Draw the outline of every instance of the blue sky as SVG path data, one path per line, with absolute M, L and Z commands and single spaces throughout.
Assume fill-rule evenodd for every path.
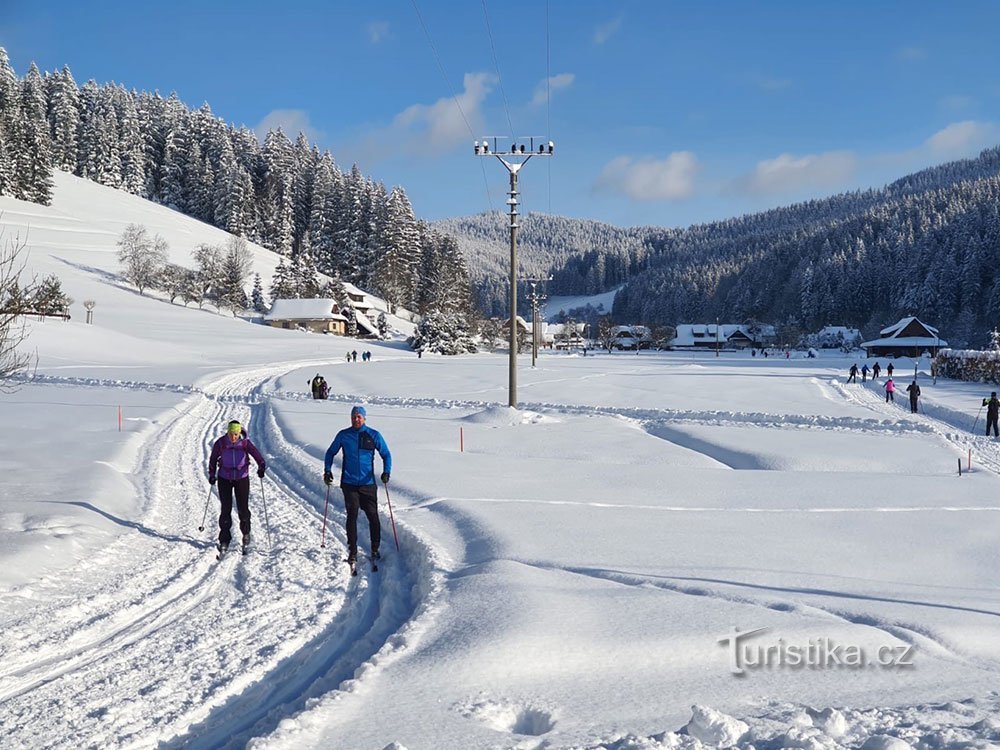
M 0 40 L 19 75 L 34 60 L 43 71 L 69 65 L 79 85 L 89 79 L 176 94 L 192 108 L 208 102 L 218 117 L 259 130 L 279 124 L 292 136 L 302 129 L 346 170 L 354 163 L 389 186 L 403 184 L 420 217 L 433 219 L 505 208 L 508 173 L 498 162 L 474 157 L 471 141 L 483 135 L 550 136 L 557 146 L 553 159 L 533 159 L 520 174 L 524 209 L 630 225 L 686 226 L 861 187 L 878 186 L 922 167 L 971 155 L 1000 141 L 1000 45 L 1000 2 L 715 2 L 522 0 L 332 2 L 178 1 L 164 3 L 0 0 Z

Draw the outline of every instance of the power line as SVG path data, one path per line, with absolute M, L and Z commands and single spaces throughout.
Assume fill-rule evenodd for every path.
M 549 14 L 549 0 L 546 0 L 545 30 L 546 46 L 546 138 L 551 139 L 550 104 L 551 100 L 550 86 L 551 78 L 550 53 Z M 551 216 L 552 212 L 551 193 L 551 159 L 547 164 L 547 173 L 548 211 Z
M 486 0 L 482 0 L 482 4 L 491 47 L 492 54 L 495 67 L 497 73 L 498 83 L 504 103 L 505 112 L 510 130 L 512 141 L 515 137 L 508 102 L 503 85 L 502 79 L 489 17 Z
M 439 70 L 445 83 L 447 90 L 454 91 L 439 55 L 417 5 L 416 0 L 410 0 L 413 6 L 419 22 L 434 56 L 436 62 Z M 456 95 L 453 92 L 452 97 L 471 136 L 475 138 L 476 136 L 466 115 Z M 493 203 L 492 197 L 486 172 L 485 164 L 481 163 L 482 173 L 487 196 L 491 212 L 495 211 Z

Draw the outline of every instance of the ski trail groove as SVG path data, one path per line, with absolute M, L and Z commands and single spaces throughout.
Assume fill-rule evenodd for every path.
M 288 368 L 278 366 L 224 375 L 188 397 L 188 408 L 167 421 L 142 449 L 135 472 L 143 509 L 136 531 L 123 533 L 79 568 L 65 571 L 38 587 L 33 601 L 4 623 L 6 636 L 0 650 L 0 731 L 5 747 L 44 745 L 51 748 L 151 746 L 217 747 L 226 743 L 241 746 L 254 736 L 271 731 L 286 714 L 303 709 L 307 701 L 334 690 L 366 664 L 377 662 L 380 650 L 404 647 L 407 639 L 397 637 L 428 604 L 419 598 L 433 593 L 429 547 L 413 540 L 409 554 L 394 556 L 381 572 L 352 580 L 341 563 L 343 532 L 330 523 L 328 549 L 320 552 L 315 535 L 319 522 L 314 502 L 294 489 L 315 483 L 316 461 L 285 441 L 275 422 L 265 384 Z M 214 492 L 202 535 L 195 531 L 206 504 L 205 468 L 211 443 L 232 417 L 242 420 L 269 463 L 265 487 L 274 551 L 268 554 L 258 479 L 251 477 L 254 536 L 251 553 L 215 560 L 210 548 L 217 529 L 218 500 Z M 79 594 L 67 603 L 65 591 Z

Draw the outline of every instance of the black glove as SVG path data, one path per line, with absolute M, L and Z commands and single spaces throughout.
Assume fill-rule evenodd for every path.
M 326 485 L 331 485 L 333 481 L 333 476 L 331 472 L 325 471 L 323 475 L 323 480 Z
M 259 467 L 257 473 L 257 474 L 259 478 L 263 478 L 265 475 L 265 467 Z
M 390 478 L 390 474 L 387 472 L 383 472 L 380 477 L 383 484 L 388 484 Z
M 208 481 L 210 485 L 215 485 L 216 481 L 216 477 L 214 476 L 210 476 Z

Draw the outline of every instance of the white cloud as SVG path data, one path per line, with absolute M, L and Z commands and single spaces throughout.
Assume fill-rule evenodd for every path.
M 926 140 L 924 146 L 932 155 L 943 158 L 958 158 L 972 155 L 983 148 L 994 145 L 1000 140 L 1000 129 L 993 123 L 974 121 L 966 121 L 953 123 L 935 133 Z
M 595 183 L 594 188 L 624 193 L 635 200 L 654 201 L 667 201 L 683 199 L 693 195 L 695 182 L 700 166 L 693 152 L 684 151 L 672 153 L 662 161 L 651 157 L 636 159 L 626 156 L 617 157 L 605 166 Z
M 304 110 L 288 109 L 278 109 L 268 113 L 253 129 L 259 140 L 263 142 L 269 130 L 275 130 L 280 127 L 283 132 L 289 139 L 294 141 L 299 132 L 305 133 L 310 143 L 316 143 L 324 137 L 324 133 L 310 124 L 308 113 Z
M 595 29 L 593 36 L 594 43 L 598 45 L 603 45 L 609 39 L 619 31 L 622 24 L 622 16 L 619 17 L 600 25 Z
M 760 161 L 752 173 L 736 181 L 737 192 L 762 193 L 777 193 L 812 188 L 836 188 L 846 185 L 853 176 L 857 168 L 857 157 L 850 151 L 835 151 L 821 154 L 798 156 L 786 153 L 773 159 Z
M 531 104 L 537 106 L 544 104 L 549 96 L 559 90 L 567 88 L 573 84 L 575 80 L 575 74 L 569 73 L 563 73 L 551 76 L 547 79 L 543 79 L 536 87 L 533 96 Z
M 388 22 L 382 21 L 373 21 L 368 24 L 367 28 L 369 39 L 372 44 L 377 44 L 389 36 L 389 26 Z
M 493 88 L 496 76 L 486 73 L 467 73 L 464 77 L 464 91 L 455 97 L 443 97 L 431 105 L 413 104 L 395 117 L 391 129 L 401 136 L 417 138 L 424 147 L 440 152 L 458 145 L 467 145 L 471 137 L 466 126 L 466 119 L 476 133 L 481 120 L 480 107 Z

